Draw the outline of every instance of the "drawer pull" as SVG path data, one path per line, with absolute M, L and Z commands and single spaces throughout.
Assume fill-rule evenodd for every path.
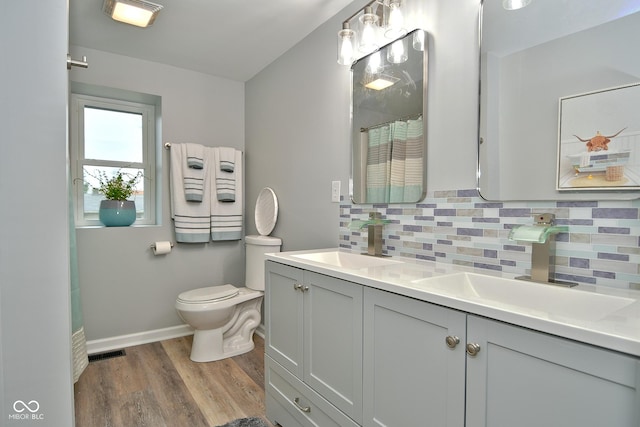
M 466 350 L 467 354 L 473 357 L 474 357 L 479 353 L 481 348 L 479 344 L 475 343 L 469 343 L 468 345 L 467 343 Z
M 445 340 L 448 347 L 452 349 L 456 347 L 459 344 L 460 340 L 457 336 L 447 336 Z
M 311 412 L 311 407 L 308 406 L 306 407 L 301 406 L 299 402 L 299 398 L 297 397 L 293 399 L 293 402 L 298 409 L 303 412 L 307 413 Z

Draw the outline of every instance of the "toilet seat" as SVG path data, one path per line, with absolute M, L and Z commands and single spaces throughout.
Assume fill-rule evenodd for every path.
M 215 286 L 195 289 L 181 293 L 178 297 L 179 302 L 195 304 L 221 301 L 236 297 L 239 293 L 239 289 L 232 285 L 226 284 L 228 285 Z

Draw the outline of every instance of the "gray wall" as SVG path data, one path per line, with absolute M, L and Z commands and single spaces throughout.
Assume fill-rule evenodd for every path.
M 262 186 L 272 186 L 280 198 L 281 214 L 273 234 L 283 238 L 283 249 L 292 250 L 338 246 L 339 205 L 330 203 L 331 180 L 341 180 L 343 197 L 348 198 L 348 181 L 350 172 L 349 127 L 349 68 L 336 64 L 336 37 L 343 21 L 362 5 L 358 4 L 346 8 L 248 82 L 246 88 L 247 208 L 252 209 L 254 199 Z M 429 190 L 475 188 L 478 92 L 478 2 L 425 0 L 415 7 L 409 29 L 421 27 L 430 33 L 428 97 L 428 167 L 427 186 Z
M 0 424 L 4 426 L 73 426 L 73 399 L 70 342 L 71 330 L 69 292 L 69 232 L 66 141 L 67 70 L 66 63 L 68 23 L 67 4 L 64 0 L 40 1 L 0 2 L 0 37 L 2 96 L 0 107 L 1 154 L 0 159 L 0 194 L 3 200 L 0 212 L 0 368 Z M 37 401 L 40 408 L 33 414 L 18 403 L 16 408 L 29 416 L 29 420 L 19 419 L 13 403 Z M 29 408 L 36 410 L 35 402 Z
M 86 336 L 89 341 L 166 328 L 182 324 L 173 306 L 177 295 L 184 290 L 227 283 L 244 283 L 244 242 L 220 242 L 205 244 L 177 244 L 169 255 L 154 257 L 149 246 L 156 241 L 175 240 L 169 209 L 168 172 L 169 152 L 161 147 L 158 151 L 161 167 L 157 174 L 161 179 L 161 224 L 157 226 L 135 226 L 124 228 L 110 228 L 98 227 L 77 229 L 79 273 Z M 244 84 L 187 70 L 72 45 L 73 57 L 88 56 L 89 68 L 72 70 L 69 77 L 72 81 L 162 96 L 162 128 L 161 141 L 193 142 L 211 146 L 231 146 L 244 150 L 245 130 L 244 107 Z

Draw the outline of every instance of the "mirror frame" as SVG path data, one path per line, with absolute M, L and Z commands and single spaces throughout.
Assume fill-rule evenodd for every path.
M 503 179 L 509 180 L 515 179 L 513 171 L 505 177 L 500 176 L 493 182 L 482 181 L 482 171 L 495 169 L 483 156 L 487 156 L 487 140 L 482 140 L 488 126 L 496 126 L 503 119 L 502 114 L 496 113 L 493 118 L 487 118 L 486 90 L 486 59 L 482 49 L 486 49 L 483 30 L 489 27 L 486 21 L 486 2 L 495 2 L 497 8 L 500 0 L 482 0 L 480 4 L 479 23 L 479 96 L 478 129 L 476 174 L 476 183 L 479 196 L 486 200 L 495 201 L 568 201 L 619 200 L 632 200 L 640 197 L 640 192 L 633 189 L 614 189 L 610 190 L 601 188 L 592 190 L 558 190 L 555 185 L 556 181 L 555 176 L 548 180 L 554 183 L 550 186 L 545 184 L 543 188 L 535 186 L 535 178 L 525 182 L 521 191 L 498 189 L 494 188 Z M 545 168 L 551 169 L 552 162 L 555 175 L 557 169 L 558 159 L 558 135 L 554 135 L 553 149 L 550 148 L 551 144 L 546 144 L 544 149 L 554 153 L 549 156 L 549 165 L 545 162 Z M 566 89 L 568 93 L 558 93 L 556 105 L 558 109 L 553 114 L 559 119 L 559 113 L 560 99 L 586 92 L 604 88 L 608 84 L 599 82 L 590 84 L 603 84 L 600 88 L 587 90 Z M 604 23 L 612 22 L 619 17 L 614 16 L 603 17 Z M 612 83 L 609 87 L 618 85 L 622 86 L 633 82 L 622 80 L 618 83 Z M 637 8 L 630 11 L 629 15 L 638 14 Z M 559 15 L 565 19 L 567 15 L 560 10 Z M 501 38 L 510 40 L 509 34 L 505 34 Z M 525 10 L 536 4 L 534 0 Z M 520 101 L 523 105 L 527 105 L 526 99 Z M 558 122 L 554 130 L 559 133 Z M 618 7 L 626 1 L 619 0 Z M 588 25 L 588 29 L 595 28 L 595 25 Z M 615 8 L 610 12 L 614 13 L 619 9 Z M 517 13 L 521 11 L 511 11 L 507 13 Z M 506 159 L 500 158 L 499 163 Z M 555 37 L 553 40 L 563 40 Z M 496 28 L 495 23 L 491 28 Z M 528 157 L 523 153 L 524 158 Z
M 415 29 L 404 36 L 385 45 L 373 52 L 355 61 L 350 68 L 350 90 L 351 94 L 350 117 L 351 172 L 349 187 L 349 193 L 352 204 L 385 204 L 418 203 L 426 197 L 427 185 L 427 106 L 428 80 L 428 65 L 429 33 L 421 29 Z M 362 186 L 366 176 L 366 159 L 356 147 L 356 137 L 361 131 L 356 124 L 357 112 L 355 98 L 354 69 L 358 64 L 363 64 L 373 55 L 379 52 L 386 57 L 387 50 L 396 42 L 400 40 L 407 40 L 410 52 L 420 52 L 411 48 L 413 36 L 420 31 L 424 34 L 424 49 L 421 53 L 422 63 L 422 85 L 421 90 L 422 94 L 421 111 L 412 111 L 408 118 L 406 114 L 399 115 L 375 124 L 369 125 L 370 129 L 400 120 L 408 120 L 420 116 L 422 120 L 422 151 L 421 155 L 422 161 L 421 171 L 422 175 L 420 196 L 416 200 L 404 201 L 366 201 L 366 195 L 356 191 L 356 186 Z M 361 177 L 355 176 L 358 171 Z M 356 197 L 358 195 L 364 197 Z

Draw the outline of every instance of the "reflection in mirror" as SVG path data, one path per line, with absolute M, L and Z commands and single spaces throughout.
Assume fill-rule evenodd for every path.
M 640 195 L 639 191 L 625 190 L 639 186 L 633 171 L 640 166 L 640 144 L 624 145 L 640 132 L 640 117 L 619 124 L 612 104 L 596 104 L 598 110 L 572 109 L 571 120 L 560 121 L 561 101 L 577 97 L 635 84 L 640 81 L 640 56 L 636 54 L 633 44 L 640 36 L 640 2 L 636 0 L 534 0 L 525 8 L 513 11 L 504 10 L 501 0 L 483 0 L 482 7 L 480 123 L 478 157 L 478 185 L 481 196 L 490 200 L 578 200 L 635 199 Z M 606 175 L 606 166 L 589 171 L 585 166 L 598 160 L 590 154 L 587 141 L 597 135 L 612 136 L 623 128 L 622 132 L 611 139 L 606 150 L 608 154 L 628 152 L 623 178 L 628 184 L 610 183 L 616 174 Z M 578 189 L 568 184 L 566 163 L 580 154 L 579 168 L 570 171 L 583 180 L 599 179 L 603 186 L 592 182 Z
M 424 198 L 426 189 L 425 156 L 426 151 L 425 122 L 423 118 L 426 95 L 427 53 L 424 30 L 416 30 L 353 63 L 352 69 L 352 202 L 357 203 L 414 203 Z

